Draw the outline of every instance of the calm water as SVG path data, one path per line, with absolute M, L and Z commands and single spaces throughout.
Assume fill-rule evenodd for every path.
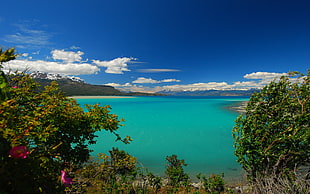
M 184 159 L 188 165 L 184 170 L 193 177 L 200 173 L 208 175 L 212 173 L 219 173 L 224 172 L 226 181 L 235 181 L 241 176 L 241 169 L 238 163 L 236 163 L 236 158 L 233 154 L 234 148 L 233 149 L 232 128 L 235 120 L 238 114 L 223 108 L 231 103 L 247 100 L 249 98 L 235 97 L 137 97 L 135 98 L 88 99 L 77 99 L 79 104 L 92 104 L 99 103 L 102 105 L 111 105 L 113 113 L 125 119 L 124 126 L 119 129 L 119 133 L 123 136 L 130 135 L 134 141 L 130 144 L 126 145 L 121 142 L 115 142 L 115 137 L 111 134 L 105 131 L 100 131 L 97 144 L 91 147 L 94 150 L 93 155 L 100 153 L 107 153 L 113 147 L 117 147 L 124 150 L 133 156 L 137 157 L 140 163 L 150 171 L 158 175 L 164 175 L 166 161 L 165 157 L 173 154 L 177 155 L 179 159 Z

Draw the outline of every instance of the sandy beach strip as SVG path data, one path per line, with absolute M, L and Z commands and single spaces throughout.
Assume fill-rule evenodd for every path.
M 114 98 L 137 98 L 134 96 L 70 96 L 70 98 L 79 99 L 107 99 L 111 98 L 109 99 Z

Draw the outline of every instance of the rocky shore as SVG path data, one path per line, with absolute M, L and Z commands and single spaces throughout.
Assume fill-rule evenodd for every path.
M 226 108 L 230 110 L 241 114 L 245 114 L 246 112 L 246 108 L 248 101 L 240 101 L 242 102 L 237 102 L 230 105 L 224 108 Z

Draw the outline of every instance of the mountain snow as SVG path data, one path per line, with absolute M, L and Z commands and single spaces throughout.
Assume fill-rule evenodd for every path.
M 78 77 L 73 76 L 69 76 L 57 74 L 51 73 L 45 73 L 37 71 L 35 72 L 30 73 L 30 76 L 35 79 L 44 79 L 53 80 L 68 79 L 75 82 L 84 82 L 82 83 L 86 82 L 82 79 Z

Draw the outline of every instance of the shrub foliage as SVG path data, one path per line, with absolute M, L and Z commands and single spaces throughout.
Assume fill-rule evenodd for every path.
M 267 85 L 258 93 L 252 95 L 246 109 L 246 114 L 238 116 L 233 132 L 235 150 L 235 154 L 238 158 L 238 161 L 243 167 L 253 181 L 258 176 L 260 177 L 270 175 L 291 175 L 296 168 L 309 162 L 310 158 L 309 152 L 310 124 L 310 70 L 306 76 L 299 73 L 295 72 L 274 81 Z
M 96 143 L 95 132 L 102 130 L 108 131 L 116 135 L 118 140 L 121 140 L 127 143 L 129 138 L 121 139 L 116 132 L 120 125 L 121 120 L 115 115 L 110 113 L 109 106 L 104 107 L 97 105 L 86 105 L 87 111 L 83 110 L 74 99 L 66 97 L 59 89 L 55 82 L 39 91 L 38 86 L 28 75 L 18 73 L 12 74 L 7 77 L 1 70 L 0 77 L 0 173 L 0 193 L 4 192 L 11 193 L 60 193 L 64 191 L 64 185 L 61 180 L 69 180 L 64 177 L 61 179 L 61 172 L 79 166 L 88 160 L 90 152 L 88 145 Z M 0 57 L 1 63 L 6 62 L 16 57 L 14 49 L 9 49 L 3 52 L 1 48 Z

